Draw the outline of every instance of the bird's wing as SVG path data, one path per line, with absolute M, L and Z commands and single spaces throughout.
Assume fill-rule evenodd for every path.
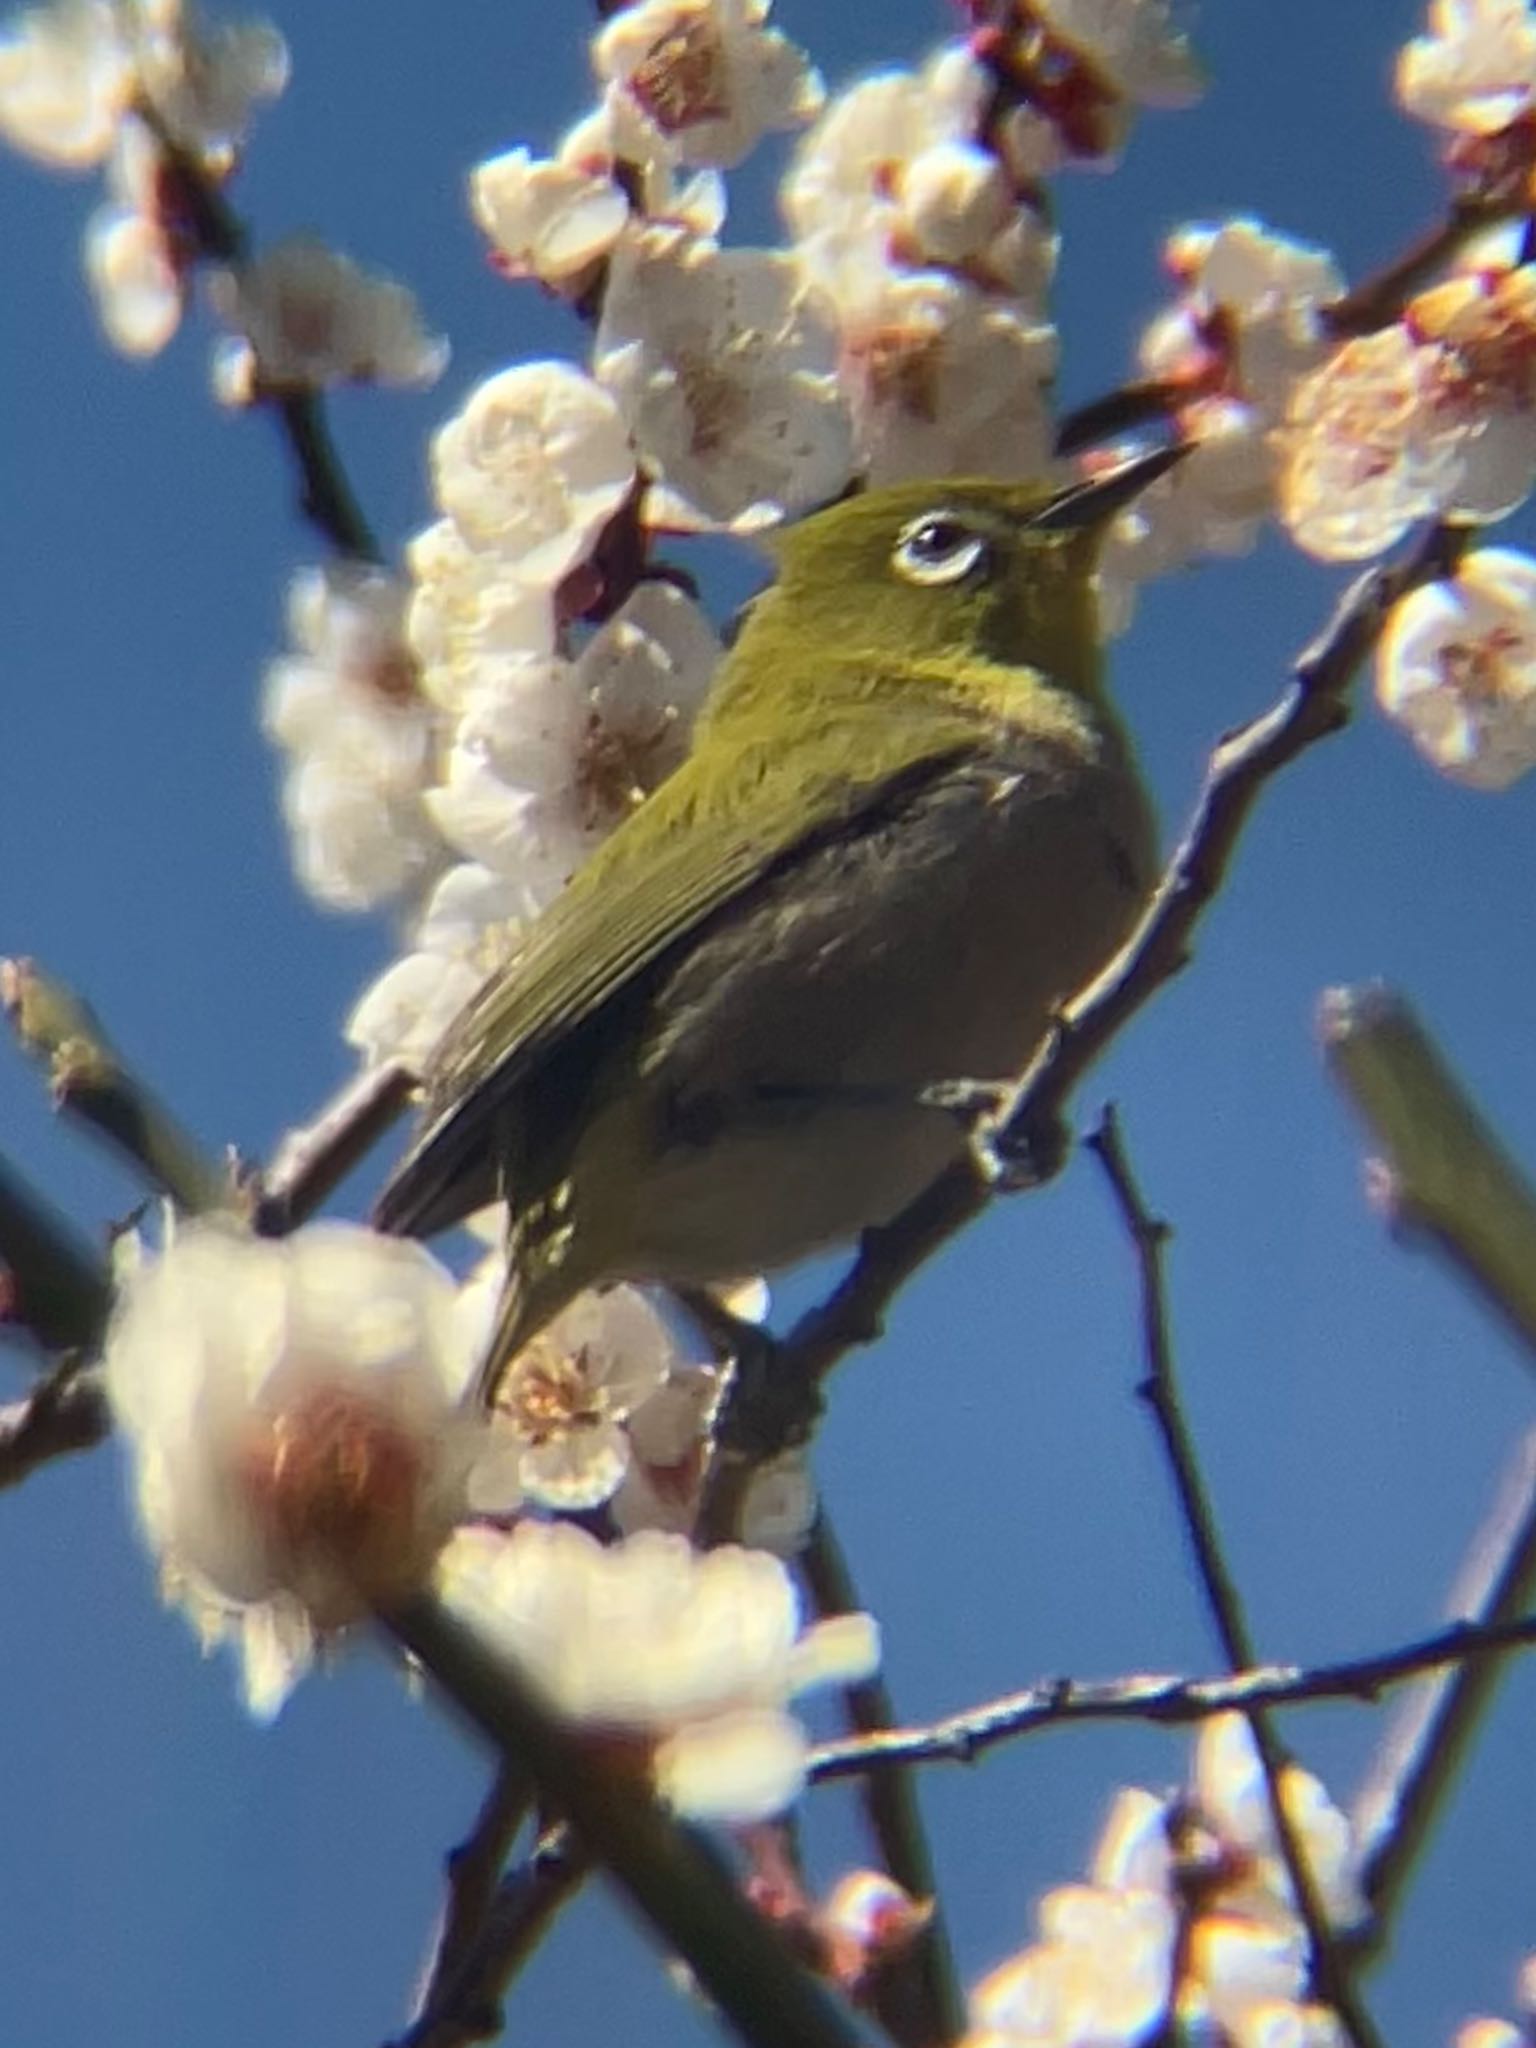
M 447 1227 L 495 1195 L 489 1175 L 497 1131 L 515 1097 L 548 1054 L 636 986 L 638 978 L 721 909 L 831 836 L 873 819 L 949 770 L 977 748 L 978 734 L 970 720 L 934 722 L 931 717 L 905 734 L 888 726 L 880 734 L 878 769 L 868 765 L 869 731 L 850 735 L 841 770 L 808 783 L 803 763 L 782 743 L 742 749 L 724 780 L 717 760 L 704 781 L 687 761 L 643 807 L 651 816 L 643 854 L 635 848 L 627 822 L 605 843 L 531 929 L 520 950 L 486 982 L 450 1028 L 430 1065 L 424 1128 L 379 1198 L 373 1220 L 384 1231 L 428 1235 Z

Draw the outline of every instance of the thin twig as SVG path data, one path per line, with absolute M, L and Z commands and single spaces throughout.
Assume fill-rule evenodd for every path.
M 278 424 L 297 476 L 299 510 L 334 550 L 345 557 L 370 562 L 382 561 L 382 552 L 358 504 L 330 437 L 324 404 L 318 392 L 306 390 L 271 394 L 262 401 Z M 152 104 L 142 103 L 135 110 L 156 140 L 169 192 L 174 193 L 175 213 L 186 235 L 192 260 L 237 269 L 251 259 L 251 237 L 245 224 L 229 204 L 219 184 L 208 176 L 198 156 L 178 143 Z
M 104 1260 L 92 1253 L 64 1220 L 0 1156 L 0 1335 L 11 1329 L 28 1335 L 47 1352 L 84 1350 L 96 1342 L 110 1307 L 111 1285 Z
M 865 1779 L 862 1789 L 865 1817 L 886 1871 L 914 1901 L 931 1909 L 926 1925 L 878 1977 L 872 2009 L 895 2041 L 915 2047 L 956 2040 L 966 2027 L 966 2010 L 943 1913 L 933 1861 L 914 1782 L 904 1773 L 885 1773 Z M 860 1601 L 843 1553 L 824 1508 L 818 1514 L 799 1566 L 819 1615 L 830 1616 L 859 1610 Z M 891 1728 L 895 1720 L 892 1698 L 878 1676 L 844 1688 L 842 1696 L 849 1728 L 862 1734 Z
M 268 1168 L 261 1174 L 254 1193 L 252 1223 L 259 1234 L 281 1237 L 314 1212 L 398 1119 L 409 1102 L 415 1084 L 413 1075 L 400 1062 L 390 1061 L 369 1069 L 346 1084 L 309 1123 L 290 1130 L 282 1139 Z
M 123 1063 L 87 1003 L 28 959 L 0 959 L 0 1000 L 22 1048 L 45 1069 L 55 1104 L 125 1156 L 151 1188 L 167 1194 L 183 1211 L 198 1213 L 227 1205 L 231 1197 L 230 1177 L 222 1165 L 211 1161 L 142 1080 Z
M 1328 1067 L 1385 1156 L 1372 1172 L 1371 1195 L 1396 1229 L 1410 1241 L 1425 1241 L 1443 1254 L 1516 1335 L 1531 1363 L 1536 1363 L 1536 1193 L 1511 1159 L 1406 1001 L 1384 986 L 1330 989 L 1319 1004 L 1318 1025 Z
M 844 2006 L 792 1957 L 781 1939 L 739 1894 L 728 1869 L 700 1837 L 668 1817 L 641 1776 L 618 1757 L 564 1729 L 513 1665 L 491 1656 L 473 1632 L 440 1604 L 423 1595 L 383 1620 L 387 1629 L 502 1755 L 520 1761 L 531 1771 L 543 1795 L 570 1820 L 580 1839 L 663 1943 L 683 1958 L 726 2022 L 752 2048 L 867 2048 L 867 2038 Z
M 505 1876 L 495 1893 L 484 1925 L 454 1981 L 445 1987 L 440 2004 L 424 2010 L 389 2048 L 469 2048 L 469 2044 L 497 2039 L 503 2031 L 505 1998 L 520 1969 L 535 1952 L 559 1911 L 571 1900 L 591 1869 L 590 1859 L 562 1823 L 554 1825 L 540 1839 L 530 1856 Z
M 1115 1111 L 1108 1107 L 1087 1142 L 1103 1168 L 1135 1255 L 1141 1290 L 1142 1336 L 1147 1375 L 1139 1390 L 1155 1419 L 1207 1607 L 1224 1656 L 1233 1672 L 1250 1667 L 1257 1661 L 1242 1599 L 1227 1563 L 1214 1512 L 1180 1394 L 1167 1303 L 1165 1252 L 1171 1233 L 1166 1221 L 1150 1212 L 1133 1173 Z M 1284 1777 L 1292 1762 L 1268 1711 L 1249 1705 L 1244 1714 L 1264 1776 L 1273 1829 L 1310 1948 L 1313 1983 L 1318 1996 L 1332 2007 L 1354 2048 L 1379 2048 L 1379 2036 L 1351 1978 L 1349 1964 L 1335 1940 L 1315 1875 L 1284 1798 Z
M 1385 1690 L 1452 1667 L 1489 1664 L 1496 1658 L 1536 1645 L 1536 1614 L 1493 1623 L 1455 1622 L 1431 1635 L 1386 1651 L 1319 1666 L 1269 1664 L 1218 1676 L 1137 1675 L 1104 1681 L 1049 1679 L 940 1720 L 821 1744 L 811 1753 L 810 1776 L 816 1782 L 934 1763 L 971 1764 L 990 1749 L 1046 1729 L 1104 1722 L 1142 1722 L 1163 1726 L 1190 1726 L 1220 1714 L 1327 1702 L 1375 1704 Z
M 1523 1611 L 1536 1594 L 1536 1430 L 1519 1444 L 1482 1529 L 1476 1535 L 1449 1601 L 1451 1613 L 1476 1618 L 1445 1631 L 1448 1637 L 1462 1628 L 1468 1648 L 1436 1675 L 1420 1681 L 1391 1715 L 1350 1815 L 1361 1861 L 1361 1883 L 1373 1913 L 1361 1945 L 1375 1958 L 1385 1952 L 1398 1902 L 1502 1674 L 1502 1658 L 1494 1653 L 1513 1642 L 1536 1639 L 1536 1627 Z
M 0 1491 L 18 1483 L 37 1468 L 61 1456 L 93 1447 L 108 1435 L 110 1416 L 99 1373 L 68 1358 L 40 1380 L 24 1398 L 0 1407 Z
M 471 1831 L 446 1857 L 446 1887 L 440 1923 L 416 2003 L 412 2029 L 448 2008 L 461 1977 L 468 1957 L 482 1938 L 511 1847 L 532 1807 L 532 1785 L 525 1770 L 505 1760 L 500 1761 Z

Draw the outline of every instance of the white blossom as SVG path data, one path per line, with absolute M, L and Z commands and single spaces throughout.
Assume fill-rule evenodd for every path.
M 688 1362 L 673 1362 L 665 1381 L 629 1415 L 626 1425 L 629 1453 L 625 1474 L 608 1507 L 615 1526 L 625 1536 L 644 1528 L 687 1533 L 694 1527 L 708 1469 L 714 1425 L 724 1388 L 722 1374 L 714 1367 Z
M 1171 0 L 1035 0 L 1036 11 L 1052 36 L 1075 50 L 1091 69 L 1127 99 L 1153 107 L 1180 108 L 1195 103 L 1204 85 L 1201 70 L 1185 35 L 1174 27 Z
M 107 1392 L 132 1460 L 140 1521 L 174 1594 L 209 1634 L 232 1631 L 248 1640 L 247 1688 L 253 1710 L 273 1710 L 313 1634 L 337 1629 L 420 1586 L 464 1507 L 485 1427 L 466 1420 L 459 1404 L 473 1361 L 455 1319 L 455 1283 L 420 1247 L 336 1222 L 313 1224 L 284 1240 L 255 1239 L 234 1226 L 210 1221 L 185 1225 L 165 1253 L 127 1275 L 103 1352 Z
M 1536 560 L 1513 550 L 1486 547 L 1468 554 L 1451 578 L 1421 586 L 1395 606 L 1378 649 L 1377 699 L 1388 716 L 1408 733 L 1423 755 L 1450 778 L 1476 788 L 1504 789 L 1536 764 Z
M 850 426 L 835 377 L 837 338 L 823 314 L 809 302 L 791 258 L 764 251 L 722 250 L 669 234 L 632 243 L 615 259 L 595 347 L 595 374 L 612 393 L 647 464 L 694 512 L 708 520 L 757 519 L 805 509 L 834 497 L 848 481 L 851 453 Z
M 550 589 L 514 577 L 497 548 L 473 546 L 451 520 L 441 519 L 412 539 L 405 552 L 412 585 L 406 616 L 406 637 L 421 667 L 422 692 L 449 713 L 462 713 L 471 695 L 485 686 L 487 667 L 503 661 L 544 661 L 556 652 L 556 613 Z
M 625 1425 L 662 1388 L 680 1356 L 677 1336 L 644 1292 L 632 1286 L 620 1285 L 579 1295 L 530 1342 L 505 1371 L 496 1391 L 495 1414 L 498 1424 L 517 1440 L 519 1488 L 529 1500 L 548 1508 L 570 1511 L 598 1506 L 612 1497 L 630 1468 L 631 1444 Z
M 337 908 L 360 909 L 382 902 L 420 879 L 440 856 L 441 843 L 421 802 L 436 758 L 434 714 L 416 692 L 414 662 L 400 635 L 405 592 L 384 572 L 352 564 L 296 576 L 290 593 L 289 626 L 299 652 L 269 666 L 263 692 L 263 728 L 285 752 L 283 807 L 292 835 L 295 866 L 303 883 L 319 900 Z
M 648 581 L 595 633 L 576 660 L 501 660 L 484 664 L 484 686 L 471 693 L 450 747 L 443 780 L 424 800 L 441 833 L 458 851 L 521 884 L 532 907 L 542 907 L 590 853 L 680 761 L 719 654 L 719 641 L 694 603 L 669 583 Z
M 215 358 L 215 386 L 225 403 L 246 404 L 271 391 L 313 390 L 344 381 L 423 386 L 437 380 L 447 360 L 447 343 L 425 331 L 414 295 L 399 282 L 368 271 L 317 240 L 294 238 L 275 245 L 242 265 L 211 273 L 207 286 L 216 313 L 234 331 Z
M 1055 329 L 1033 323 L 959 281 L 928 271 L 897 278 L 858 317 L 845 320 L 841 375 L 852 410 L 860 466 L 873 486 L 913 477 L 982 474 L 1004 478 L 1037 477 L 1050 469 L 1053 436 L 1049 402 L 1056 357 Z
M 1398 102 L 1413 116 L 1449 130 L 1474 135 L 1494 135 L 1530 114 L 1536 104 L 1536 21 L 1526 0 L 1431 0 L 1429 33 L 1409 41 L 1400 54 L 1396 80 Z
M 725 1546 L 699 1554 L 683 1538 L 646 1530 L 607 1548 L 570 1523 L 522 1523 L 507 1536 L 476 1530 L 461 1531 L 439 1563 L 441 1594 L 541 1691 L 550 1709 L 582 1728 L 649 1739 L 656 1786 L 679 1811 L 692 1817 L 746 1822 L 783 1810 L 803 1784 L 807 1743 L 785 1708 L 788 1698 L 810 1687 L 867 1677 L 878 1663 L 878 1637 L 870 1617 L 852 1614 L 804 1628 L 795 1588 L 783 1565 L 765 1554 Z
M 26 10 L 0 26 L 0 139 L 45 164 L 62 168 L 85 168 L 103 161 L 111 147 L 116 129 L 133 91 L 133 71 L 115 7 L 107 0 L 53 0 L 53 4 Z
M 179 328 L 184 304 L 184 285 L 161 232 L 152 217 L 129 207 L 110 205 L 96 209 L 88 223 L 83 248 L 86 278 L 107 339 L 123 354 L 146 358 L 163 350 Z
M 205 23 L 189 0 L 120 0 L 118 11 L 131 45 L 138 89 L 153 107 L 160 123 L 179 146 L 197 154 L 205 170 L 221 173 L 229 169 L 256 104 L 279 97 L 289 77 L 289 53 L 280 32 L 268 21 Z
M 1179 304 L 1151 324 L 1140 343 L 1140 365 L 1146 376 L 1188 385 L 1193 393 L 1212 390 L 1240 399 L 1269 424 L 1282 417 L 1297 379 L 1315 367 L 1330 345 L 1320 310 L 1342 296 L 1346 281 L 1327 250 L 1280 234 L 1247 216 L 1212 225 L 1185 226 L 1167 239 L 1163 260 L 1182 288 Z
M 814 115 L 822 100 L 821 82 L 802 51 L 777 31 L 766 26 L 770 0 L 641 0 L 614 13 L 593 40 L 593 65 L 600 78 L 615 83 L 671 143 L 682 162 L 728 168 L 742 161 L 765 132 L 799 126 Z
M 570 364 L 553 360 L 520 364 L 491 376 L 474 389 L 460 412 L 438 431 L 431 452 L 438 504 L 471 543 L 497 550 L 507 572 L 525 583 L 552 585 L 585 557 L 595 538 L 633 487 L 634 459 L 624 421 L 610 394 Z
M 373 1066 L 394 1058 L 419 1074 L 451 1023 L 490 972 L 508 958 L 528 920 L 527 900 L 514 883 L 473 862 L 451 867 L 437 882 L 414 929 L 408 948 L 362 991 L 344 1025 L 343 1036 Z
M 1414 521 L 1452 502 L 1462 471 L 1463 448 L 1474 426 L 1462 409 L 1445 401 L 1456 393 L 1456 366 L 1448 350 L 1417 342 L 1400 323 L 1346 343 L 1294 389 L 1281 437 L 1283 466 L 1280 488 L 1281 515 L 1296 542 L 1326 560 L 1358 560 L 1378 553 L 1398 539 Z
M 629 220 L 629 203 L 620 187 L 608 177 L 558 159 L 535 159 L 526 148 L 513 148 L 474 167 L 470 180 L 471 211 L 512 275 L 526 275 L 553 286 L 584 276 L 613 249 Z

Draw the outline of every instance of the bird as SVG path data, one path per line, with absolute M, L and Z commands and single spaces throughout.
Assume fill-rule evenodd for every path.
M 869 488 L 774 534 L 777 576 L 751 603 L 700 712 L 688 755 L 587 860 L 457 1016 L 424 1066 L 420 1129 L 377 1201 L 377 1228 L 431 1237 L 499 1198 L 508 1202 L 507 1281 L 476 1391 L 488 1405 L 515 1356 L 582 1291 L 626 1280 L 692 1290 L 788 1267 L 890 1220 L 962 1152 L 968 1133 L 944 1100 L 945 1083 L 1000 1080 L 1022 1071 L 1060 1008 L 1124 942 L 1156 874 L 1156 824 L 1130 739 L 1106 692 L 1093 574 L 1109 524 L 1184 452 L 1172 444 L 1071 482 L 927 479 Z

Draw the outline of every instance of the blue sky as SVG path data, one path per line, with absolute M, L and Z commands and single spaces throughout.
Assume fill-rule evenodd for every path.
M 1175 1221 L 1174 1316 L 1188 1400 L 1263 1652 L 1301 1661 L 1387 1644 L 1427 1628 L 1532 1400 L 1526 1365 L 1447 1275 L 1389 1243 L 1361 1200 L 1358 1141 L 1319 1068 L 1309 1019 L 1325 985 L 1384 975 L 1416 999 L 1519 1154 L 1536 1156 L 1529 787 L 1497 799 L 1451 789 L 1370 711 L 1270 790 L 1191 969 L 1138 1023 L 1082 1096 L 1084 1115 L 1114 1094 L 1150 1198 Z M 206 1141 L 259 1155 L 345 1076 L 339 1019 L 390 950 L 386 924 L 317 911 L 291 883 L 254 696 L 262 662 L 280 647 L 285 579 L 310 553 L 267 425 L 214 409 L 197 326 L 154 365 L 125 365 L 100 347 L 77 267 L 85 190 L 0 158 L 0 538 L 5 716 L 0 743 L 0 952 L 31 952 L 87 991 L 126 1050 Z M 158 1604 L 111 1450 L 51 1471 L 0 1501 L 0 1757 L 0 2038 L 30 2044 L 368 2044 L 399 2026 L 437 1896 L 440 1858 L 477 1800 L 485 1761 L 374 1654 L 304 1687 L 273 1730 L 244 1720 L 229 1677 Z M 1085 1159 L 1045 1194 L 1000 1208 L 909 1290 L 883 1347 L 842 1373 L 817 1461 L 907 1716 L 929 1716 L 1044 1674 L 1215 1667 L 1147 1422 L 1137 1402 L 1133 1275 L 1098 1175 Z M 467 166 L 511 142 L 548 143 L 584 102 L 583 10 L 310 1 L 288 20 L 295 81 L 260 127 L 236 196 L 263 237 L 308 228 L 409 280 L 456 351 L 444 384 L 428 396 L 344 395 L 333 416 L 346 461 L 377 530 L 394 544 L 425 522 L 424 437 L 476 378 L 507 361 L 577 344 L 562 314 L 492 275 L 461 203 Z M 1143 120 L 1121 171 L 1063 180 L 1063 403 L 1115 382 L 1161 292 L 1155 252 L 1173 224 L 1240 208 L 1331 245 L 1354 276 L 1410 240 L 1443 203 L 1428 139 L 1390 109 L 1390 54 L 1420 23 L 1408 0 L 1294 0 L 1286 8 L 1211 5 L 1194 25 L 1213 83 L 1200 109 Z M 1468 2011 L 1499 2009 L 1536 1930 L 1530 1881 L 1533 1677 L 1517 1670 L 1414 1889 L 1373 1997 L 1394 2048 L 1439 2042 Z M 1024 1941 L 1035 1896 L 1080 1872 L 1112 1788 L 1180 1778 L 1185 1742 L 1154 1730 L 1054 1732 L 923 1786 L 967 1978 Z M 1169 829 L 1187 808 L 1211 739 L 1271 698 L 1341 581 L 1276 544 L 1153 589 L 1114 663 Z M 626 1925 L 596 1896 L 574 1910 L 528 1975 L 515 2023 L 522 2037 L 564 2043 L 704 2039 Z M 49 1116 L 32 1073 L 0 1048 L 0 1145 L 89 1230 L 133 1205 L 132 1182 Z M 942 0 L 853 0 L 832 19 L 811 0 L 779 4 L 834 83 L 878 62 L 915 57 L 954 25 Z M 1297 1746 L 1345 1797 L 1369 1754 L 1376 1718 L 1342 1707 L 1294 1717 Z M 771 160 L 736 186 L 734 239 L 772 233 Z M 810 1836 L 829 1878 L 856 1840 L 836 1798 Z M 0 1355 L 0 1392 L 24 1386 L 27 1361 Z M 1528 513 L 1499 536 L 1532 542 Z

